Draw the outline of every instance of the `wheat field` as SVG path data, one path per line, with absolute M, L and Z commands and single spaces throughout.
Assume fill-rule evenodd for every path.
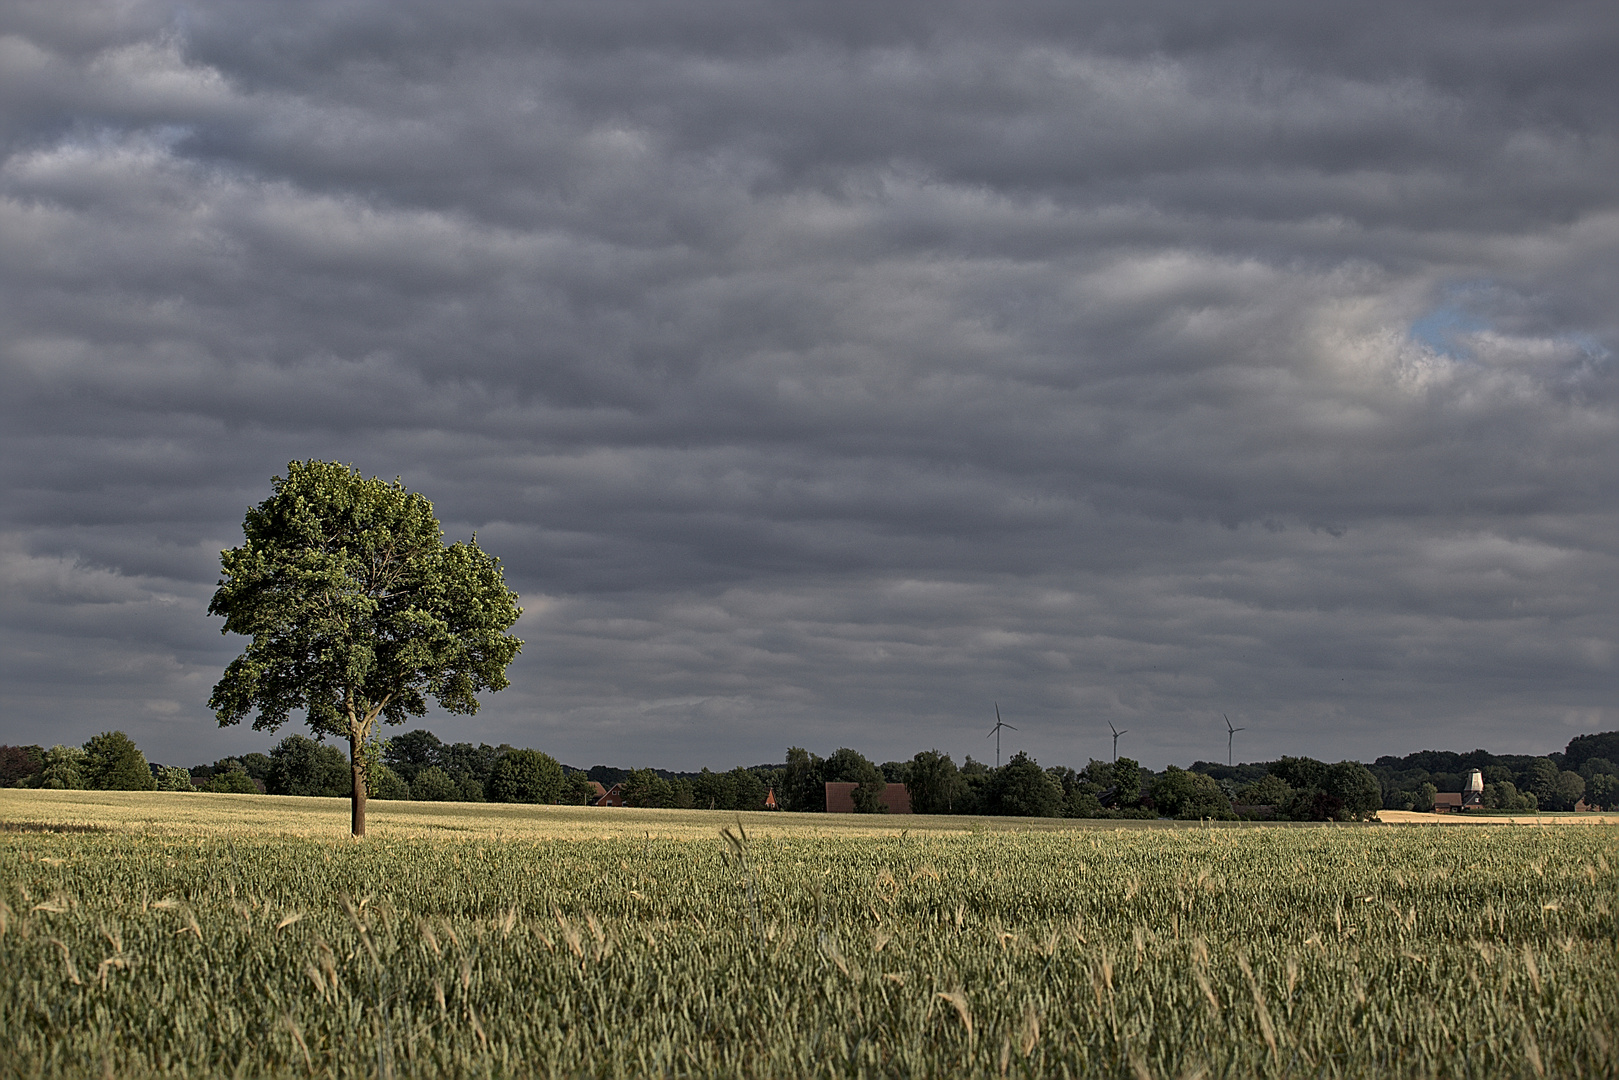
M 239 796 L 0 791 L 0 836 L 0 1072 L 7 1076 L 606 1076 L 1603 1077 L 1619 1074 L 1615 892 L 1619 831 L 1610 826 L 1074 828 L 1072 823 L 867 818 L 375 803 L 367 841 L 345 839 L 345 802 Z

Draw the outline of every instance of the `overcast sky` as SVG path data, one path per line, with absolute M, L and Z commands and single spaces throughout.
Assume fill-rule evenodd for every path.
M 8 0 L 0 9 L 0 422 L 1 742 L 74 742 L 120 727 L 159 761 L 187 764 L 272 745 L 280 736 L 217 727 L 204 702 L 240 645 L 205 614 L 225 548 L 290 459 L 335 459 L 426 493 L 454 540 L 476 532 L 526 606 L 511 686 L 470 719 L 433 712 L 421 723 L 445 738 L 536 746 L 569 763 L 725 768 L 851 745 L 881 762 L 932 747 L 993 762 L 994 704 L 1010 725 L 1002 749 L 1075 766 L 1118 749 L 1151 765 L 1225 759 L 1229 714 L 1239 759 L 1372 757 L 1429 748 L 1543 752 L 1619 721 L 1619 8 L 1593 3 L 1012 2 L 249 0 Z

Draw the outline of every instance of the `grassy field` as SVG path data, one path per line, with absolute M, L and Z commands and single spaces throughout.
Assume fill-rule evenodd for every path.
M 1083 828 L 1074 823 L 751 816 L 698 813 L 375 803 L 370 839 L 348 842 L 344 802 L 235 796 L 0 791 L 0 841 L 0 1074 L 11 1076 L 913 1076 L 928 1075 L 1169 1077 L 1326 1076 L 1619 1076 L 1619 927 L 1615 913 L 1619 830 L 1612 827 Z

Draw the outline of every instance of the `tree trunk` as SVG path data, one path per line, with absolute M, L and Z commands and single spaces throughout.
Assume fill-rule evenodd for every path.
M 365 833 L 365 821 L 367 786 L 366 770 L 362 753 L 362 738 L 358 731 L 351 729 L 350 741 L 351 749 L 352 794 L 351 799 L 351 832 L 354 837 L 363 837 Z

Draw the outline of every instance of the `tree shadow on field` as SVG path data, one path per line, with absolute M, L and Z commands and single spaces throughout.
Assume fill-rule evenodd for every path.
M 103 826 L 83 824 L 70 824 L 24 821 L 0 821 L 0 833 L 106 833 L 113 830 Z

